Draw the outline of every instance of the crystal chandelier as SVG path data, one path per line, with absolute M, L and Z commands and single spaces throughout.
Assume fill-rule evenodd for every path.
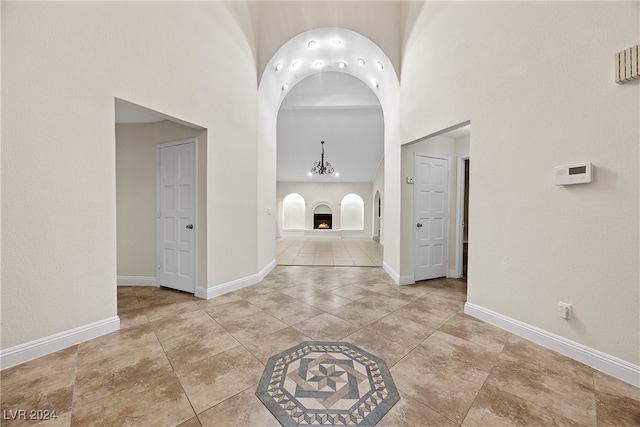
M 321 157 L 320 161 L 315 162 L 311 170 L 311 174 L 323 175 L 327 175 L 331 174 L 335 171 L 332 166 L 329 162 L 325 162 L 324 157 L 324 141 L 321 141 L 322 147 L 321 153 Z

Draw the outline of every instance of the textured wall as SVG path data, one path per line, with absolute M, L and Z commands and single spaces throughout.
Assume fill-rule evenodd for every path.
M 2 230 L 10 230 L 2 235 L 2 349 L 113 317 L 116 313 L 116 204 L 114 98 L 118 97 L 208 129 L 207 154 L 207 204 L 209 233 L 207 239 L 207 284 L 212 286 L 249 276 L 257 272 L 256 247 L 257 88 L 255 73 L 255 49 L 238 14 L 244 12 L 223 3 L 142 2 L 88 3 L 2 3 Z
M 405 47 L 401 88 L 402 140 L 409 142 L 470 119 L 472 130 L 468 301 L 635 364 L 640 363 L 638 268 L 639 246 L 639 194 L 638 153 L 640 82 L 623 85 L 614 84 L 614 53 L 639 42 L 639 2 L 482 2 L 474 3 L 427 2 Z M 593 184 L 564 187 L 554 186 L 553 167 L 590 160 L 595 165 Z M 559 300 L 573 304 L 573 318 L 567 322 L 556 314 Z

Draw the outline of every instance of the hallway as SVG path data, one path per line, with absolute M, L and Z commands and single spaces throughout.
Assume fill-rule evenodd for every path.
M 118 287 L 118 306 L 122 330 L 2 371 L 2 410 L 33 409 L 55 410 L 58 417 L 55 425 L 104 426 L 128 425 L 145 426 L 276 426 L 280 424 L 254 395 L 267 358 L 306 340 L 349 342 L 386 361 L 400 394 L 400 400 L 380 422 L 380 426 L 434 425 L 439 426 L 540 425 L 570 425 L 597 426 L 637 424 L 640 405 L 637 389 L 551 351 L 461 313 L 466 299 L 466 283 L 460 280 L 440 279 L 402 287 L 395 285 L 381 268 L 339 268 L 278 266 L 261 283 L 206 301 L 180 292 L 154 287 Z M 3 426 L 28 425 L 25 421 L 4 419 Z

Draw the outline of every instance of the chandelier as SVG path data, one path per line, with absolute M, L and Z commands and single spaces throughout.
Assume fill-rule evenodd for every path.
M 320 161 L 315 162 L 310 172 L 313 174 L 322 175 L 328 175 L 334 173 L 334 170 L 332 166 L 329 162 L 325 162 L 324 157 L 324 146 L 325 142 L 321 141 L 322 150 L 321 151 L 321 157 Z

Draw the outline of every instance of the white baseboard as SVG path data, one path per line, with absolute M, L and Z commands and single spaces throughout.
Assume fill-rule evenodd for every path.
M 397 283 L 399 283 L 399 279 L 400 277 L 398 273 L 391 267 L 385 262 L 383 260 L 383 262 L 382 266 L 385 272 Z
M 117 286 L 157 286 L 157 278 L 152 276 L 117 276 Z
M 472 316 L 557 352 L 616 378 L 640 388 L 640 366 L 633 364 L 549 332 L 474 304 L 467 302 L 464 308 L 464 313 Z
M 265 266 L 258 274 L 259 278 L 259 282 L 260 281 L 266 277 L 277 265 L 277 263 L 275 259 L 273 259 L 270 263 Z
M 391 267 L 387 263 L 383 261 L 382 267 L 387 274 L 399 285 L 406 285 L 415 283 L 413 275 L 405 276 L 401 276 Z
M 0 351 L 0 369 L 6 369 L 29 361 L 64 349 L 82 342 L 90 340 L 115 331 L 120 330 L 120 320 L 118 316 L 113 317 L 69 330 Z
M 276 267 L 276 260 L 274 259 L 262 269 L 259 273 L 239 279 L 209 288 L 196 287 L 195 296 L 204 299 L 209 299 L 231 292 L 235 291 L 260 282 L 271 271 Z
M 415 281 L 414 275 L 407 275 L 405 276 L 400 276 L 398 284 L 401 285 L 408 285 L 417 283 Z

